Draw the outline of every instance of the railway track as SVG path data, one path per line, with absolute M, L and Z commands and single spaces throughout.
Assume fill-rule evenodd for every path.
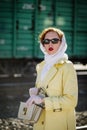
M 76 127 L 76 130 L 87 130 L 87 125 L 83 126 L 80 126 Z

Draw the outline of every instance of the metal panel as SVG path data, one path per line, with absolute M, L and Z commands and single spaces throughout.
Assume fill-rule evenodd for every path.
M 12 56 L 12 37 L 13 25 L 12 27 L 13 19 L 13 7 L 12 9 L 13 5 L 12 7 L 12 1 L 10 0 L 7 1 L 5 0 L 2 1 L 2 0 L 0 2 L 0 58 L 11 58 Z
M 67 52 L 70 58 L 71 57 L 87 57 L 87 17 L 86 19 L 87 13 L 87 1 L 85 0 L 54 0 L 12 0 L 0 0 L 0 58 L 25 58 L 29 57 L 32 58 L 43 58 L 43 55 L 39 47 L 38 38 L 38 36 L 43 29 L 50 26 L 57 27 L 63 30 L 65 33 L 66 38 L 68 46 Z
M 15 57 L 18 58 L 23 58 L 28 57 L 32 58 L 34 54 L 32 53 L 34 53 L 33 50 L 33 38 L 34 40 L 33 35 L 34 31 L 33 22 L 34 6 L 34 1 L 30 1 L 26 0 L 27 1 L 17 1 L 16 6 L 16 40 L 15 45 L 16 43 L 15 50 Z
M 78 0 L 77 0 L 78 4 L 77 5 L 77 21 L 76 26 L 77 24 L 76 30 L 77 28 L 76 37 L 76 42 L 73 44 L 75 44 L 74 49 L 74 55 L 79 58 L 83 58 L 87 57 L 87 17 L 86 19 L 87 13 L 87 1 L 83 0 L 82 1 Z

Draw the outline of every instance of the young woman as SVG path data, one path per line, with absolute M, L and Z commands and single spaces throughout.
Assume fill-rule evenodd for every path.
M 45 108 L 42 113 L 37 123 L 34 124 L 34 126 L 33 130 L 75 130 L 76 128 L 75 110 L 76 104 L 77 106 L 78 92 L 77 77 L 76 72 L 71 61 L 68 60 L 68 57 L 66 53 L 65 52 L 67 48 L 67 46 L 64 34 L 60 29 L 54 28 L 50 27 L 52 28 L 47 28 L 41 33 L 39 37 L 40 43 L 40 47 L 42 51 L 44 54 L 44 60 L 40 63 L 37 65 L 36 70 L 37 70 L 36 87 L 29 90 L 30 94 L 30 98 L 26 101 L 27 105 L 31 105 L 33 103 L 39 104 L 42 103 L 44 104 Z M 42 98 L 37 95 L 37 92 L 39 88 L 43 88 L 47 95 L 47 97 Z

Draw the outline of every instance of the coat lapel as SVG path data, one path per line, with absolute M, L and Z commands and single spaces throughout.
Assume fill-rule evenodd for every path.
M 45 77 L 43 81 L 41 81 L 44 88 L 45 87 L 46 88 L 49 82 L 55 75 L 57 71 L 57 69 L 53 66 L 48 72 Z
M 61 63 L 58 63 L 51 67 L 51 68 L 47 73 L 44 79 L 43 78 L 42 82 L 40 76 L 41 78 L 41 73 L 44 63 L 45 62 L 43 62 L 40 70 L 36 81 L 36 86 L 41 87 L 42 87 L 46 88 L 48 85 L 50 80 L 52 80 L 52 79 L 56 74 L 59 68 L 63 65 L 65 61 L 63 60 L 61 61 L 59 62 Z

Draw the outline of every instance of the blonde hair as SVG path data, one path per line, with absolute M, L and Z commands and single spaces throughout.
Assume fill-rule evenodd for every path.
M 49 28 L 44 29 L 40 35 L 39 36 L 40 43 L 42 43 L 42 41 L 43 41 L 45 36 L 48 32 L 52 31 L 57 33 L 61 41 L 64 34 L 63 31 L 62 31 L 59 29 L 53 27 L 49 27 Z

